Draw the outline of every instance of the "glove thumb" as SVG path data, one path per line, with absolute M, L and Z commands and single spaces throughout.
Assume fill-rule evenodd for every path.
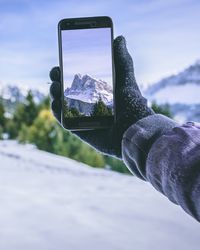
M 115 78 L 116 91 L 120 89 L 120 90 L 126 87 L 132 87 L 136 90 L 140 92 L 135 79 L 134 72 L 133 61 L 127 49 L 126 45 L 126 41 L 124 37 L 122 36 L 118 36 L 114 41 L 114 56 L 115 70 L 115 74 L 116 80 Z

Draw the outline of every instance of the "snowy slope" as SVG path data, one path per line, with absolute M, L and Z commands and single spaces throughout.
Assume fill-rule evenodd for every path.
M 0 141 L 0 148 L 0 228 L 0 249 L 5 250 L 58 250 L 80 250 L 84 249 L 107 250 L 121 250 L 134 249 L 145 250 L 149 249 L 160 250 L 176 249 L 187 250 L 199 249 L 200 243 L 199 231 L 200 224 L 186 214 L 177 206 L 171 203 L 148 184 L 141 181 L 132 176 L 128 176 L 100 169 L 94 169 L 69 159 L 40 151 L 31 146 L 18 145 L 15 141 Z

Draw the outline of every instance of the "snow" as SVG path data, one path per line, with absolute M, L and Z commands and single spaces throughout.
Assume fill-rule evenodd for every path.
M 180 103 L 188 105 L 196 104 L 200 104 L 200 99 L 199 95 L 200 91 L 200 85 L 198 85 L 193 83 L 189 83 L 184 85 L 167 86 L 163 88 L 158 91 L 152 96 L 148 97 L 151 99 L 156 100 L 157 103 L 162 104 L 168 103 L 169 104 L 173 104 Z
M 124 175 L 107 170 L 91 168 L 75 161 L 38 150 L 32 145 L 20 145 L 13 141 L 0 141 L 0 208 L 0 249 L 5 250 L 58 250 L 77 250 L 81 249 L 110 250 L 123 250 L 134 249 L 145 250 L 150 249 L 159 250 L 178 249 L 187 250 L 199 249 L 200 241 L 199 234 L 200 224 L 188 215 L 179 207 L 170 202 L 148 184 L 132 176 Z
M 111 105 L 113 102 L 113 96 L 114 95 L 110 94 L 104 90 L 98 93 L 91 93 L 91 91 L 85 91 L 81 93 L 77 94 L 72 94 L 64 95 L 68 98 L 75 100 L 79 100 L 86 103 L 91 103 L 95 104 L 99 99 L 100 96 L 102 100 L 106 105 Z

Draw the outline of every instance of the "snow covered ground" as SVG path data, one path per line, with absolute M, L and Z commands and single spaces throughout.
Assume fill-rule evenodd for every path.
M 40 151 L 31 146 L 18 145 L 15 141 L 0 141 L 0 250 L 80 250 L 86 249 L 105 250 L 121 250 L 134 249 L 145 250 L 149 249 L 160 250 L 176 249 L 187 250 L 200 249 L 200 224 L 185 213 L 177 206 L 171 203 L 148 184 L 139 180 L 134 177 L 100 169 L 95 169 L 66 158 Z

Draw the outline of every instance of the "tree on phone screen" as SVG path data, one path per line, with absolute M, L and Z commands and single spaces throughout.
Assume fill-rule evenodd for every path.
M 110 116 L 112 115 L 112 111 L 111 108 L 107 107 L 104 103 L 100 97 L 98 101 L 98 102 L 95 103 L 93 110 L 91 114 L 91 116 Z

